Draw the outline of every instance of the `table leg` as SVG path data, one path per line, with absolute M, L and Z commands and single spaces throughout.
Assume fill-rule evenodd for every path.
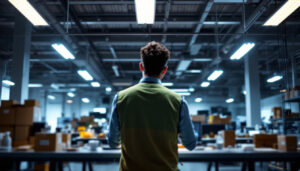
M 248 162 L 248 171 L 255 171 L 255 162 Z
M 208 164 L 207 171 L 210 171 L 211 170 L 212 162 L 209 162 Z
M 291 162 L 289 163 L 289 167 L 290 169 L 288 170 L 293 171 L 298 171 L 299 168 L 300 170 L 299 164 L 298 164 L 295 162 Z
M 59 171 L 63 171 L 63 162 L 58 162 L 58 169 Z
M 219 163 L 217 162 L 215 162 L 215 171 L 219 171 Z
M 246 167 L 247 169 L 246 164 L 245 162 L 244 162 L 242 163 L 242 167 L 241 171 L 246 171 Z
M 92 162 L 88 162 L 89 171 L 93 171 Z
M 57 167 L 56 162 L 52 161 L 51 163 L 50 161 L 50 171 L 56 171 Z
M 82 171 L 86 171 L 86 162 L 83 162 L 82 165 Z

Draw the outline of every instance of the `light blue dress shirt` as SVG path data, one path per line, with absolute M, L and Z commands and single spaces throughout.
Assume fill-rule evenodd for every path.
M 187 103 L 184 98 L 182 95 L 180 118 L 178 127 L 178 131 L 182 141 L 182 144 L 189 150 L 193 150 L 196 146 L 196 139 L 195 137 L 193 125 L 191 120 Z M 114 148 L 120 144 L 120 126 L 117 112 L 117 108 L 118 94 L 116 94 L 113 100 L 111 113 L 111 117 L 109 126 L 108 143 L 109 143 L 110 147 Z M 154 83 L 161 84 L 161 80 L 157 78 L 153 77 L 145 77 L 140 80 L 140 83 Z

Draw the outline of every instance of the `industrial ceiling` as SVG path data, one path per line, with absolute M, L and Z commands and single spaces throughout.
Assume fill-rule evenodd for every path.
M 47 87 L 54 83 L 66 88 L 77 88 L 87 92 L 104 91 L 106 87 L 111 86 L 115 92 L 136 83 L 141 76 L 138 66 L 140 60 L 139 53 L 140 48 L 150 41 L 156 41 L 164 43 L 171 51 L 168 73 L 164 81 L 174 83 L 174 88 L 194 88 L 197 93 L 209 95 L 220 95 L 227 96 L 230 89 L 237 89 L 240 93 L 240 101 L 243 101 L 242 92 L 244 85 L 244 71 L 243 60 L 233 61 L 229 58 L 236 49 L 245 41 L 255 42 L 256 46 L 248 55 L 257 56 L 259 61 L 261 92 L 263 97 L 279 93 L 279 90 L 290 87 L 293 68 L 297 79 L 299 74 L 300 40 L 300 14 L 299 9 L 294 13 L 278 27 L 264 27 L 263 23 L 286 1 L 278 0 L 221 0 L 156 0 L 155 22 L 153 25 L 137 24 L 136 19 L 134 0 L 107 0 L 103 1 L 95 0 L 29 0 L 39 13 L 46 19 L 50 26 L 32 28 L 30 83 L 43 83 Z M 7 1 L 0 1 L 0 57 L 7 60 L 8 76 L 13 68 L 10 61 L 13 49 L 14 17 L 19 12 Z M 76 56 L 76 60 L 67 60 L 62 58 L 50 45 L 56 42 L 64 43 Z M 102 84 L 98 89 L 93 88 L 77 74 L 77 69 L 86 69 L 92 74 L 94 78 Z M 216 69 L 223 69 L 225 74 L 206 88 L 200 86 L 201 82 L 206 80 L 209 74 Z M 267 84 L 266 79 L 276 73 L 284 74 L 284 79 L 274 84 Z

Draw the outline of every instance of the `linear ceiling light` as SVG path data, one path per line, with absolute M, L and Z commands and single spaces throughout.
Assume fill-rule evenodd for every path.
M 300 1 L 298 0 L 289 0 L 283 4 L 263 25 L 264 26 L 277 26 L 283 21 L 297 9 L 300 5 Z
M 156 1 L 154 0 L 135 0 L 135 7 L 137 22 L 139 24 L 154 24 L 155 16 L 155 7 Z
M 176 93 L 183 96 L 190 96 L 192 94 L 189 92 L 179 92 L 181 93 Z
M 208 87 L 210 84 L 210 82 L 205 81 L 201 83 L 201 87 Z
M 67 59 L 75 59 L 74 55 L 62 44 L 60 43 L 55 43 L 53 45 L 52 43 L 52 47 L 64 58 Z
M 91 101 L 87 98 L 83 98 L 81 99 L 83 103 L 89 103 Z
M 43 87 L 43 85 L 38 83 L 31 83 L 27 86 L 31 88 L 38 88 Z
M 202 100 L 202 98 L 195 98 L 195 102 L 198 103 L 200 103 Z
M 215 70 L 208 78 L 209 81 L 214 81 L 220 77 L 223 73 L 223 70 Z
M 230 103 L 234 102 L 234 99 L 232 98 L 228 98 L 230 99 L 226 99 L 226 103 Z
M 70 97 L 75 97 L 75 94 L 71 92 L 70 92 L 66 94 Z
M 112 68 L 114 73 L 116 77 L 119 77 L 120 75 L 118 70 L 118 66 L 117 65 L 113 65 Z
M 170 89 L 173 91 L 177 93 L 186 92 L 190 92 L 190 90 L 188 89 Z
M 14 86 L 15 84 L 15 83 L 9 80 L 3 80 L 2 83 L 8 86 Z
M 105 91 L 106 89 L 106 92 L 111 92 L 112 90 L 112 88 L 110 87 L 106 87 Z
M 77 72 L 84 80 L 88 81 L 92 81 L 93 79 L 93 77 L 87 72 L 89 71 L 83 70 L 78 70 Z
M 48 24 L 44 19 L 27 0 L 9 0 L 10 3 L 21 13 L 35 26 L 48 26 Z
M 255 43 L 245 43 L 229 58 L 232 60 L 238 60 L 240 59 L 252 49 L 255 45 Z
M 271 83 L 281 80 L 283 77 L 279 75 L 275 75 L 277 76 L 274 76 L 268 79 L 267 80 L 268 83 Z
M 93 112 L 98 112 L 102 114 L 105 114 L 107 112 L 106 108 L 102 107 L 96 107 L 98 108 L 93 108 Z
M 91 86 L 94 87 L 100 87 L 102 85 L 98 82 L 91 82 Z
M 175 85 L 171 82 L 163 82 L 162 85 L 165 86 L 172 86 Z
M 54 100 L 56 99 L 56 97 L 52 95 L 48 95 L 47 97 L 49 98 L 47 99 Z

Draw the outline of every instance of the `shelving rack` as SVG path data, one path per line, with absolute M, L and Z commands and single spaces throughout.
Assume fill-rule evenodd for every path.
M 288 99 L 282 101 L 282 118 L 278 119 L 274 119 L 278 122 L 282 122 L 283 128 L 282 127 L 283 131 L 282 130 L 283 134 L 287 134 L 288 132 L 288 124 L 298 123 L 296 124 L 297 126 L 297 131 L 296 129 L 295 134 L 300 134 L 300 117 L 298 118 L 286 118 L 285 113 L 286 108 L 285 110 L 285 108 L 287 103 L 298 103 L 299 105 L 299 113 L 300 111 L 300 97 L 297 97 Z

